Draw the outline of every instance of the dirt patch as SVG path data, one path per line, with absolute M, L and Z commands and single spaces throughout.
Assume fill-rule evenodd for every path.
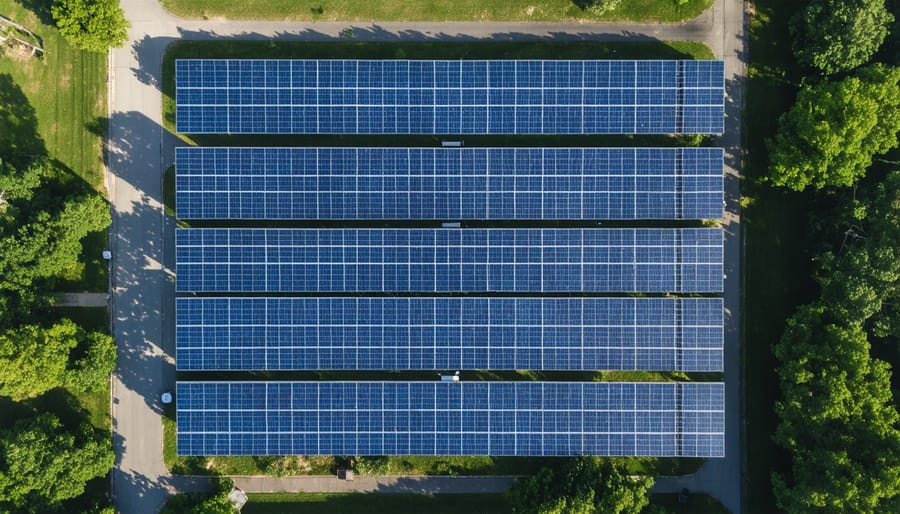
M 525 14 L 528 16 L 532 16 L 536 10 L 537 9 L 536 6 L 528 6 L 525 10 Z

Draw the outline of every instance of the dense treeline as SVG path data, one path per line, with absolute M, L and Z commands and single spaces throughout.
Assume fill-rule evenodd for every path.
M 111 337 L 106 333 L 89 331 L 53 313 L 50 293 L 57 279 L 74 275 L 81 268 L 82 240 L 88 233 L 104 230 L 111 222 L 107 202 L 89 186 L 78 184 L 63 170 L 57 169 L 48 158 L 18 155 L 10 149 L 0 162 L 0 400 L 4 409 L 0 421 L 0 512 L 44 512 L 101 511 L 105 506 L 67 503 L 82 495 L 89 481 L 107 474 L 113 465 L 113 452 L 109 430 L 92 426 L 85 413 L 66 412 L 65 420 L 50 410 L 67 410 L 57 401 L 41 401 L 41 397 L 57 389 L 78 396 L 105 389 L 115 364 L 116 349 Z
M 116 351 L 111 336 L 100 332 L 89 332 L 67 319 L 55 319 L 47 308 L 54 280 L 77 269 L 82 251 L 81 240 L 88 233 L 105 229 L 110 223 L 109 208 L 103 198 L 92 191 L 72 187 L 47 159 L 13 155 L 0 163 L 0 333 L 0 394 L 15 402 L 24 402 L 64 386 L 74 393 L 87 393 L 105 388 L 115 363 Z M 108 473 L 114 461 L 109 431 L 95 428 L 86 420 L 64 423 L 53 413 L 30 410 L 33 415 L 19 419 L 0 431 L 0 511 L 21 512 L 49 512 L 70 510 L 65 502 L 81 495 L 90 480 Z M 10 162 L 23 162 L 17 167 Z
M 780 118 L 778 132 L 769 144 L 770 183 L 800 191 L 812 187 L 820 203 L 835 206 L 831 211 L 814 213 L 817 221 L 813 236 L 820 251 L 815 259 L 820 295 L 813 303 L 801 306 L 789 320 L 782 339 L 774 346 L 781 397 L 775 408 L 779 421 L 774 440 L 789 451 L 792 464 L 789 473 L 773 473 L 772 482 L 778 506 L 789 513 L 838 512 L 880 513 L 900 511 L 900 420 L 892 390 L 890 365 L 872 356 L 872 345 L 897 345 L 900 325 L 900 169 L 879 156 L 898 147 L 897 135 L 900 130 L 900 69 L 890 65 L 896 62 L 869 63 L 878 52 L 894 21 L 883 0 L 816 0 L 795 16 L 792 25 L 797 61 L 813 69 L 800 88 L 794 106 Z M 879 181 L 872 172 L 873 162 L 878 164 Z

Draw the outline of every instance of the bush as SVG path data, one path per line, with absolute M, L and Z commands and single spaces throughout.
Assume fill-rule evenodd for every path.
M 92 52 L 104 53 L 111 47 L 121 47 L 127 40 L 127 30 L 130 25 L 125 18 L 123 11 L 116 0 L 56 0 L 51 8 L 51 13 L 62 35 L 75 47 Z

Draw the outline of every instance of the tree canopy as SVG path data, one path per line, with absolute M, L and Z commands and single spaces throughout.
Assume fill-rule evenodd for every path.
M 48 328 L 37 325 L 27 325 L 8 330 L 0 335 L 0 394 L 18 400 L 35 397 L 49 390 L 68 384 L 82 391 L 94 390 L 104 384 L 115 365 L 115 347 L 110 336 L 100 333 L 88 333 L 69 320 L 65 319 Z M 71 352 L 79 346 L 83 348 L 84 357 L 72 362 Z
M 104 53 L 111 47 L 121 47 L 127 40 L 127 32 L 129 25 L 117 0 L 55 0 L 51 8 L 51 13 L 62 35 L 72 44 L 78 48 L 94 52 Z
M 114 457 L 111 443 L 107 437 L 100 437 L 90 425 L 83 425 L 77 434 L 69 433 L 55 416 L 47 413 L 17 421 L 11 429 L 0 433 L 0 511 L 4 503 L 19 509 L 35 512 L 45 512 L 57 506 L 64 500 L 73 498 L 83 493 L 86 483 L 93 478 L 104 476 L 113 465 Z
M 653 483 L 652 478 L 646 477 L 632 478 L 608 461 L 600 464 L 596 458 L 584 457 L 575 460 L 563 470 L 559 472 L 544 467 L 536 476 L 517 482 L 510 491 L 510 497 L 514 513 L 521 514 L 639 514 L 649 502 L 646 492 Z
M 775 405 L 780 422 L 775 435 L 776 442 L 790 451 L 793 463 L 790 477 L 773 474 L 774 490 L 779 506 L 791 513 L 846 512 L 871 513 L 896 512 L 900 495 L 900 431 L 896 428 L 900 417 L 893 403 L 888 364 L 870 357 L 867 336 L 860 323 L 836 324 L 827 316 L 827 307 L 820 303 L 800 308 L 790 321 L 782 339 L 775 347 L 775 353 L 781 363 L 778 373 L 783 399 Z
M 868 62 L 876 53 L 888 34 L 888 28 L 893 21 L 893 17 L 886 8 L 884 0 L 815 0 L 796 14 L 791 23 L 791 31 L 794 38 L 794 52 L 798 60 L 805 65 L 816 68 L 826 74 L 832 74 L 853 69 Z
M 806 85 L 801 88 L 793 107 L 780 118 L 778 132 L 769 145 L 770 155 L 770 179 L 772 183 L 799 191 L 808 187 L 849 186 L 865 173 L 875 155 L 883 153 L 897 146 L 897 133 L 900 129 L 900 68 L 876 65 L 858 70 L 855 75 L 841 80 L 825 80 L 815 85 Z
M 104 199 L 96 194 L 73 197 L 63 202 L 61 211 L 39 211 L 21 226 L 0 236 L 0 289 L 17 291 L 30 288 L 35 280 L 59 276 L 77 266 L 82 249 L 81 241 L 88 233 L 105 229 L 111 222 L 109 208 Z

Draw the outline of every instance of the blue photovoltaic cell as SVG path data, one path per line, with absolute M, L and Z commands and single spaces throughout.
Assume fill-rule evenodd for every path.
M 177 292 L 623 292 L 721 292 L 723 283 L 723 232 L 719 229 L 198 229 L 176 229 Z
M 315 370 L 340 369 L 363 370 L 517 370 L 661 370 L 722 372 L 723 304 L 719 298 L 399 298 L 176 298 L 176 363 L 181 371 L 228 370 Z
M 724 126 L 724 61 L 562 61 L 504 60 L 491 61 L 325 60 L 204 60 L 176 59 L 176 126 L 179 133 L 234 133 L 479 134 L 722 133 Z
M 441 382 L 177 382 L 177 451 L 179 455 L 450 455 L 572 456 L 581 455 L 676 457 L 724 457 L 724 386 L 720 383 Z
M 408 220 L 495 219 L 721 219 L 723 212 L 723 150 L 719 148 L 261 148 L 181 147 L 176 149 L 176 204 L 179 219 L 274 219 L 315 220 L 372 219 Z

